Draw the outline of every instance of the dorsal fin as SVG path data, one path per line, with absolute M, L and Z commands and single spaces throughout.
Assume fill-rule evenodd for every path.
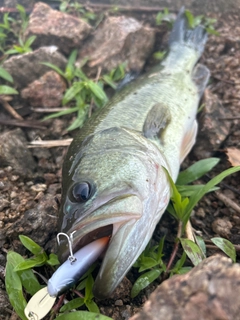
M 146 138 L 152 139 L 157 138 L 161 139 L 161 136 L 162 132 L 166 127 L 170 121 L 171 120 L 171 116 L 167 106 L 161 103 L 156 103 L 151 109 L 148 113 L 147 117 L 143 126 L 143 133 Z

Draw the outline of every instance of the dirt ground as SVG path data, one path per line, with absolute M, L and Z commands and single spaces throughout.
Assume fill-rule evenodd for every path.
M 210 110 L 213 105 L 219 109 L 210 115 L 204 109 L 199 115 L 200 128 L 196 145 L 182 165 L 184 169 L 198 160 L 211 156 L 215 156 L 221 159 L 216 168 L 199 182 L 205 183 L 213 176 L 230 167 L 225 151 L 231 147 L 240 148 L 240 25 L 239 14 L 226 14 L 216 16 L 217 20 L 216 28 L 220 36 L 210 35 L 201 63 L 205 64 L 211 71 L 211 79 L 204 95 L 203 101 Z M 6 261 L 6 252 L 11 249 L 25 255 L 26 253 L 18 239 L 18 234 L 27 234 L 42 245 L 48 252 L 55 250 L 57 205 L 54 198 L 60 199 L 61 189 L 61 166 L 68 147 L 60 147 L 56 148 L 29 148 L 36 162 L 36 169 L 31 178 L 24 178 L 14 173 L 14 168 L 7 166 L 0 166 L 0 187 L 2 204 L 0 204 L 0 262 L 2 270 Z M 208 257 L 216 252 L 209 239 L 217 235 L 226 238 L 236 245 L 238 262 L 240 257 L 240 190 L 239 186 L 240 172 L 225 179 L 220 185 L 219 193 L 211 193 L 204 197 L 193 211 L 191 219 L 192 225 L 196 232 L 206 240 Z M 155 282 L 134 299 L 130 299 L 129 290 L 131 284 L 137 276 L 136 270 L 132 269 L 127 276 L 116 293 L 109 299 L 97 302 L 102 313 L 115 319 L 127 319 L 138 311 L 161 280 Z M 38 137 L 44 140 L 56 140 L 63 137 L 70 138 L 77 134 L 77 130 L 68 134 L 65 129 L 72 119 L 68 117 L 48 121 L 44 126 L 45 130 L 30 128 L 20 128 L 29 142 Z M 32 210 L 40 210 L 41 206 L 49 214 L 52 232 L 47 234 L 43 232 L 43 236 L 40 240 L 30 229 L 29 225 L 25 225 L 24 214 Z M 176 222 L 166 213 L 158 226 L 154 235 L 156 242 L 164 233 L 166 237 L 165 259 L 167 260 L 173 248 L 176 231 Z M 154 14 L 145 12 L 134 16 L 138 19 L 153 24 Z M 30 114 L 25 116 L 23 120 L 39 119 L 42 115 Z M 13 126 L 2 125 L 0 129 L 2 133 L 15 129 Z M 3 319 L 16 319 L 8 306 L 6 315 Z M 12 118 L 0 105 L 1 116 L 5 119 Z M 0 288 L 4 290 L 3 274 L 1 272 Z M 160 49 L 166 45 L 165 35 L 160 44 Z M 159 34 L 163 33 L 160 25 Z M 152 63 L 151 58 L 148 63 Z M 239 207 L 234 207 L 234 203 Z

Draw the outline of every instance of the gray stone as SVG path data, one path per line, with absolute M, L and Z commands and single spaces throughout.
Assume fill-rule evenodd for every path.
M 36 164 L 33 158 L 31 153 L 27 147 L 27 141 L 21 129 L 18 129 L 6 132 L 0 135 L 0 167 L 10 166 L 13 168 L 13 172 L 18 174 L 23 177 L 32 177 L 35 169 L 36 168 Z
M 240 295 L 240 265 L 232 263 L 231 259 L 218 255 L 212 256 L 205 260 L 185 275 L 177 275 L 165 281 L 151 294 L 150 298 L 145 304 L 142 311 L 131 318 L 131 320 L 157 320 L 161 319 L 168 320 L 194 320 L 198 319 L 211 320 L 234 320 L 239 319 L 240 301 L 239 297 Z
M 73 16 L 66 13 L 51 9 L 51 7 L 46 4 L 41 2 L 37 2 L 30 16 L 29 24 L 26 32 L 26 36 L 36 35 L 37 37 L 34 43 L 34 46 L 38 46 L 55 45 L 64 53 L 68 54 L 75 48 L 79 48 L 82 44 L 84 39 L 88 36 L 92 29 L 92 28 L 88 23 L 83 20 Z
M 140 71 L 145 63 L 146 59 L 152 51 L 154 45 L 155 31 L 151 28 L 143 26 L 140 22 L 133 18 L 122 16 L 117 17 L 108 17 L 100 27 L 96 31 L 92 38 L 88 40 L 79 53 L 79 59 L 76 65 L 80 65 L 82 60 L 86 57 L 88 57 L 87 63 L 83 69 L 90 75 L 96 75 L 98 69 L 100 66 L 102 73 L 107 72 L 117 67 L 120 63 L 127 62 L 128 68 L 135 71 Z
M 21 92 L 21 96 L 28 101 L 31 106 L 44 108 L 59 107 L 61 104 L 63 94 L 66 89 L 66 83 L 60 75 L 54 71 L 49 71 L 43 75 L 43 76 L 29 84 L 27 88 L 23 89 Z
M 40 202 L 35 208 L 27 210 L 22 217 L 13 223 L 9 223 L 4 230 L 5 234 L 5 241 L 13 241 L 18 239 L 18 235 L 23 233 L 41 246 L 45 246 L 46 243 L 51 239 L 52 239 L 56 232 L 56 227 L 57 221 L 56 210 L 54 209 L 55 201 L 53 195 L 47 194 L 42 197 Z
M 59 52 L 56 46 L 51 46 L 47 47 L 42 47 L 32 52 L 24 54 L 13 56 L 7 60 L 3 64 L 3 68 L 7 70 L 12 76 L 14 80 L 14 86 L 20 89 L 25 87 L 29 84 L 43 75 L 47 72 L 51 70 L 49 67 L 43 65 L 42 62 L 47 62 L 53 64 L 57 66 L 61 69 L 65 69 L 67 61 L 65 57 Z

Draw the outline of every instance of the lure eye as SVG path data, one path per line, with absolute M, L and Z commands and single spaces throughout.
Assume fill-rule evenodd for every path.
M 92 189 L 91 185 L 87 182 L 79 182 L 74 185 L 72 189 L 72 195 L 75 200 L 75 201 L 80 203 L 85 202 L 91 197 Z

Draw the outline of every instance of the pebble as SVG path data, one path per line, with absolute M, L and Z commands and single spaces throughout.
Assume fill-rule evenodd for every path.
M 228 238 L 231 233 L 231 230 L 233 226 L 231 222 L 228 220 L 220 218 L 218 218 L 214 220 L 212 224 L 212 230 L 217 234 L 222 237 L 227 238 Z
M 3 198 L 0 198 L 0 211 L 1 211 L 5 208 L 9 207 L 9 203 L 10 204 L 8 200 Z
M 10 194 L 10 198 L 12 199 L 17 197 L 18 195 L 18 193 L 14 191 L 13 190 Z
M 10 179 L 13 183 L 14 182 L 18 180 L 19 178 L 19 176 L 17 175 L 12 175 Z
M 123 301 L 120 299 L 119 299 L 115 301 L 115 305 L 118 306 L 123 306 Z
M 205 218 L 206 214 L 204 209 L 202 207 L 198 208 L 198 209 L 195 213 L 196 216 L 200 218 Z
M 42 184 L 38 183 L 40 184 L 32 185 L 30 189 L 33 191 L 38 192 L 42 192 L 46 191 L 47 187 L 47 186 L 46 184 Z

